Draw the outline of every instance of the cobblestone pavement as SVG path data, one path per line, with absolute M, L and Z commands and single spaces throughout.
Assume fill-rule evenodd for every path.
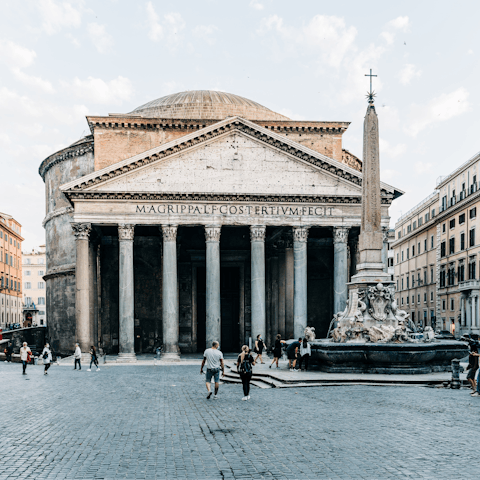
M 218 400 L 206 400 L 204 377 L 199 375 L 199 366 L 102 366 L 100 372 L 75 371 L 68 367 L 51 366 L 49 376 L 44 376 L 42 366 L 29 366 L 25 377 L 21 375 L 21 364 L 0 364 L 0 479 L 303 479 L 478 479 L 480 475 L 479 445 L 480 419 L 480 398 L 471 398 L 466 389 L 454 390 L 417 387 L 342 386 L 281 389 L 252 389 L 250 402 L 241 401 L 241 385 L 222 385 Z

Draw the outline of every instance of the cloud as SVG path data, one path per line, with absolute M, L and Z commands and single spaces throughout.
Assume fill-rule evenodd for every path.
M 415 172 L 418 174 L 423 174 L 431 171 L 433 165 L 432 163 L 419 161 L 414 166 Z
M 218 29 L 216 26 L 212 25 L 204 26 L 206 25 L 199 25 L 193 29 L 193 33 L 195 36 L 204 40 L 210 45 L 214 44 L 216 40 L 213 36 L 214 34 Z
M 396 19 L 392 20 L 385 25 L 385 30 L 381 33 L 381 37 L 386 41 L 388 45 L 394 44 L 395 37 L 397 32 L 400 31 L 406 32 L 410 24 L 407 16 L 402 17 L 397 17 Z
M 299 46 L 305 51 L 309 50 L 318 52 L 323 63 L 327 66 L 338 68 L 342 63 L 347 55 L 354 47 L 354 41 L 357 34 L 356 28 L 352 26 L 347 27 L 343 18 L 333 16 L 317 15 L 310 20 L 307 24 L 300 28 L 286 26 L 282 18 L 276 15 L 273 15 L 262 20 L 260 27 L 257 31 L 258 34 L 264 35 L 270 32 L 275 32 L 285 41 L 288 49 L 295 48 Z
M 110 81 L 105 81 L 98 78 L 89 77 L 85 80 L 80 80 L 77 76 L 71 84 L 63 82 L 63 86 L 69 90 L 74 95 L 84 100 L 100 104 L 117 105 L 122 103 L 123 101 L 128 100 L 132 97 L 134 90 L 131 81 L 127 78 L 120 76 Z
M 406 152 L 407 146 L 404 144 L 391 145 L 387 140 L 380 138 L 379 142 L 380 146 L 380 151 L 382 155 L 386 155 L 390 157 L 396 157 L 401 155 Z
M 185 28 L 185 22 L 180 13 L 174 12 L 168 13 L 160 17 L 157 13 L 151 1 L 146 4 L 148 36 L 151 40 L 156 42 L 165 39 L 170 49 L 173 51 L 182 38 L 181 33 Z
M 399 173 L 397 170 L 391 169 L 387 169 L 383 170 L 382 168 L 381 173 L 381 180 L 385 182 L 390 182 L 396 180 L 398 177 Z
M 408 85 L 414 77 L 419 76 L 421 75 L 421 71 L 417 69 L 416 69 L 415 65 L 411 64 L 405 64 L 399 74 L 400 83 L 404 85 Z
M 87 31 L 92 42 L 95 46 L 100 54 L 104 54 L 109 52 L 114 43 L 113 37 L 106 32 L 105 26 L 95 23 L 90 23 L 87 27 Z
M 38 88 L 42 90 L 46 93 L 54 93 L 55 90 L 50 82 L 39 77 L 28 75 L 19 69 L 15 68 L 12 71 L 16 78 L 25 84 L 29 86 Z
M 262 10 L 264 9 L 264 5 L 262 4 L 257 0 L 251 0 L 249 6 L 257 10 Z
M 411 120 L 408 127 L 405 130 L 408 134 L 415 137 L 419 133 L 430 125 L 450 119 L 463 114 L 470 110 L 471 105 L 468 101 L 469 93 L 463 86 L 448 94 L 442 94 L 435 98 L 425 105 L 419 105 L 413 104 L 411 107 Z
M 84 6 L 82 1 L 74 2 L 65 1 L 60 3 L 53 0 L 37 0 L 36 4 L 42 18 L 42 28 L 47 34 L 52 35 L 64 28 L 79 27 L 81 24 L 81 16 L 80 9 L 73 6 L 72 4 L 75 3 L 80 7 Z
M 11 68 L 25 68 L 31 65 L 34 61 L 36 56 L 36 52 L 27 48 L 14 43 L 14 42 L 6 40 L 0 40 L 0 60 L 6 65 Z

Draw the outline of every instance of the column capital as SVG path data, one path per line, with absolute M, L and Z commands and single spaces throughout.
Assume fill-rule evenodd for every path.
M 299 227 L 292 227 L 294 243 L 295 242 L 307 242 L 309 229 L 310 227 L 306 226 L 303 226 Z
M 333 227 L 333 239 L 334 243 L 347 243 L 348 239 L 349 228 L 347 227 Z
M 76 240 L 88 240 L 91 230 L 91 224 L 89 223 L 71 223 L 71 228 L 72 226 L 73 233 L 76 238 Z
M 221 226 L 205 226 L 205 236 L 206 242 L 219 242 L 220 240 L 221 230 Z
M 250 226 L 250 238 L 251 242 L 264 242 L 265 240 L 266 226 L 255 225 L 251 225 L 253 226 Z
M 119 241 L 128 240 L 132 240 L 133 242 L 134 236 L 134 225 L 130 224 L 118 224 L 118 235 Z
M 168 242 L 169 241 L 176 242 L 177 231 L 178 227 L 177 225 L 161 225 L 163 226 L 159 227 L 163 235 L 163 240 Z

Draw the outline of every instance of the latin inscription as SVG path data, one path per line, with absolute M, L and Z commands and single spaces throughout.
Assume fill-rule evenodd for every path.
M 136 205 L 136 213 L 153 214 L 178 215 L 242 215 L 249 216 L 253 215 L 258 216 L 333 216 L 333 207 L 319 206 L 284 206 L 274 205 L 270 206 L 246 205 L 210 204 L 160 204 L 158 205 Z

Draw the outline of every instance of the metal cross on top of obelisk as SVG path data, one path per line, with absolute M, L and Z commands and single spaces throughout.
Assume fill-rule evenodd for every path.
M 365 76 L 369 76 L 370 78 L 370 90 L 367 94 L 367 98 L 369 101 L 369 103 L 373 103 L 374 101 L 375 94 L 372 89 L 372 77 L 377 77 L 377 75 L 373 75 L 372 73 L 372 69 L 370 69 L 370 74 L 365 74 Z

